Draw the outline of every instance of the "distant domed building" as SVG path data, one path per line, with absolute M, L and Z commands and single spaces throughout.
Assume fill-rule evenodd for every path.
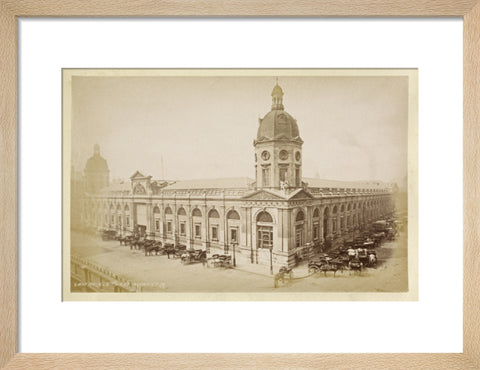
M 228 254 L 238 265 L 258 264 L 270 267 L 270 271 L 276 271 L 283 266 L 291 267 L 317 249 L 326 248 L 342 238 L 350 238 L 369 224 L 392 213 L 394 209 L 391 185 L 379 182 L 357 182 L 335 181 L 302 177 L 302 140 L 297 122 L 293 116 L 286 112 L 283 103 L 283 90 L 277 83 L 273 89 L 271 110 L 259 122 L 256 137 L 253 142 L 255 161 L 255 180 L 243 177 L 233 178 L 177 181 L 153 180 L 151 176 L 136 171 L 127 182 L 112 185 L 98 193 L 99 189 L 108 184 L 108 167 L 96 145 L 94 156 L 88 160 L 85 172 L 91 187 L 89 192 L 93 195 L 86 198 L 84 221 L 87 225 L 115 230 L 123 235 L 134 232 L 165 243 L 181 244 L 190 249 L 204 249 L 209 256 L 213 254 Z
M 86 183 L 86 189 L 87 193 L 92 194 L 96 194 L 103 188 L 108 187 L 109 183 L 109 170 L 107 162 L 100 154 L 100 148 L 98 144 L 94 144 L 94 152 L 93 156 L 88 159 L 84 171 Z

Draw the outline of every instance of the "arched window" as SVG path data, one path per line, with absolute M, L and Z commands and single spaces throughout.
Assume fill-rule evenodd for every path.
M 347 209 L 347 211 L 350 211 L 351 209 L 351 204 L 348 204 Z
M 165 214 L 171 215 L 172 213 L 172 211 L 170 207 L 167 207 L 165 210 Z
M 210 240 L 214 241 L 218 241 L 219 239 L 219 220 L 218 220 L 220 217 L 218 211 L 214 209 L 211 209 L 208 214 L 209 220 Z
M 303 246 L 304 244 L 304 221 L 305 217 L 304 212 L 300 210 L 297 214 L 295 220 L 296 224 L 295 225 L 295 246 L 298 248 Z
M 268 212 L 262 211 L 257 216 L 257 223 L 262 223 L 259 225 L 257 225 L 257 248 L 272 248 L 273 244 L 273 225 L 264 225 L 273 223 L 272 216 Z
M 233 210 L 231 210 L 227 215 L 227 219 L 232 220 L 240 220 L 240 217 L 237 211 Z
M 154 218 L 154 222 L 155 232 L 160 232 L 160 210 L 158 206 L 155 206 L 153 210 Z
M 320 232 L 319 213 L 319 208 L 315 208 L 313 214 L 313 238 L 314 240 L 318 240 L 320 236 Z
M 109 209 L 110 213 L 110 224 L 113 225 L 115 224 L 115 217 L 114 212 L 115 210 L 113 204 L 111 204 Z
M 234 210 L 230 210 L 227 214 L 227 222 L 228 242 L 231 243 L 238 243 L 239 239 L 240 217 L 238 212 Z
M 268 223 L 272 223 L 273 221 L 272 216 L 267 212 L 263 211 L 259 213 L 257 217 L 257 222 Z
M 337 207 L 336 205 L 333 209 L 332 213 L 335 214 L 337 213 Z
M 340 212 L 343 213 L 344 211 L 344 206 L 342 203 Z
M 202 218 L 202 213 L 199 208 L 195 208 L 192 212 L 193 219 L 194 225 L 193 223 L 193 228 L 194 238 L 197 239 L 201 239 L 202 235 L 202 221 L 201 216 Z
M 177 212 L 177 214 L 179 217 L 179 235 L 182 237 L 186 237 L 186 228 L 187 230 L 186 223 L 186 218 L 183 216 L 186 216 L 186 212 L 184 208 L 182 207 L 180 207 Z
M 195 208 L 192 213 L 192 216 L 197 217 L 202 217 L 202 212 L 197 208 Z
M 125 205 L 124 209 L 126 214 L 125 217 L 125 221 L 126 227 L 130 227 L 130 210 L 128 205 Z

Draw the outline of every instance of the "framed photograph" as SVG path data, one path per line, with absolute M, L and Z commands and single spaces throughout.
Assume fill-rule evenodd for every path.
M 63 300 L 70 300 L 346 300 L 418 300 L 417 241 L 416 224 L 418 75 L 416 70 L 239 69 L 127 70 L 63 69 L 63 166 L 64 170 L 63 225 Z M 304 110 L 304 115 L 293 117 L 287 99 L 294 111 Z M 260 103 L 263 99 L 264 111 L 257 119 Z M 140 163 L 148 171 L 128 167 Z
M 0 273 L 2 302 L 0 360 L 1 367 L 159 367 L 251 368 L 367 367 L 376 362 L 391 368 L 478 368 L 478 268 L 477 207 L 478 70 L 479 8 L 478 1 L 421 3 L 413 2 L 360 1 L 354 7 L 334 2 L 326 4 L 201 4 L 194 2 L 163 6 L 140 2 L 134 9 L 125 1 L 95 5 L 52 0 L 43 3 L 2 1 L 0 10 L 2 89 L 1 169 L 2 253 Z M 348 318 L 363 328 L 362 320 L 373 322 L 377 330 L 360 329 L 349 338 L 317 335 L 347 330 Z M 131 25 L 112 19 L 103 30 L 99 20 L 77 19 L 87 17 L 133 17 Z M 396 17 L 365 24 L 349 17 Z M 460 17 L 426 22 L 398 17 Z M 169 17 L 180 15 L 200 17 L 183 22 Z M 262 15 L 275 18 L 252 19 L 246 28 L 241 20 Z M 56 24 L 43 23 L 46 17 L 60 17 Z M 287 341 L 295 333 L 310 340 Z M 462 54 L 463 58 L 463 123 L 462 127 Z

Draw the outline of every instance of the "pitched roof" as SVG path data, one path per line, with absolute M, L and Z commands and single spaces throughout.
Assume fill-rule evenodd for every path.
M 192 189 L 221 189 L 236 188 L 240 189 L 243 188 L 247 188 L 255 181 L 251 179 L 246 177 L 240 177 L 238 178 L 226 178 L 208 179 L 186 180 L 182 180 L 178 181 L 173 184 L 167 186 L 163 189 L 168 190 L 183 189 L 181 190 Z
M 136 178 L 143 179 L 150 178 L 153 176 L 147 176 L 143 175 L 143 173 L 138 170 L 131 176 L 130 175 L 130 179 Z
M 378 181 L 350 181 L 328 180 L 316 178 L 303 178 L 303 181 L 307 183 L 309 188 L 345 188 L 368 189 L 379 189 L 386 188 L 390 187 L 390 184 Z

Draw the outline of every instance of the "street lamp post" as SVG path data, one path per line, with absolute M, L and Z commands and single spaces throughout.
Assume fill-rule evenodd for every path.
M 237 242 L 233 241 L 235 242 L 232 242 L 233 250 L 233 266 L 236 267 L 236 258 L 235 249 Z

